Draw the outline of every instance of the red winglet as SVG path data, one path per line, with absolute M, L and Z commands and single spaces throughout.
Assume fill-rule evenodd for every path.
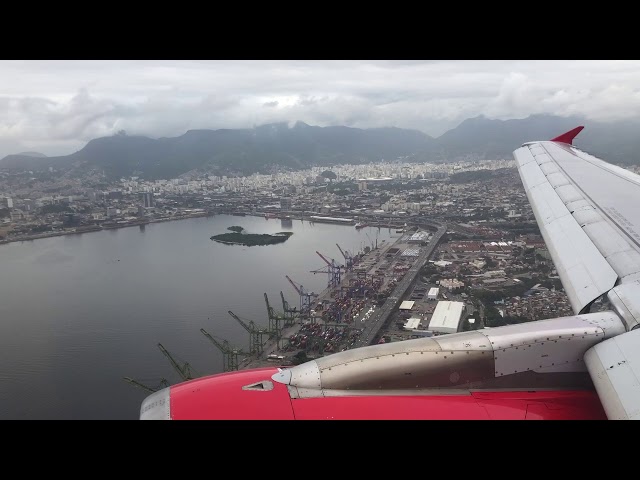
M 573 140 L 584 128 L 584 126 L 579 126 L 567 132 L 552 139 L 551 141 L 560 142 L 565 143 L 571 145 Z

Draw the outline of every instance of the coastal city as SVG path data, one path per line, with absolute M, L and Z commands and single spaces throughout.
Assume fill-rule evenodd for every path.
M 94 171 L 79 177 L 51 169 L 47 172 L 12 172 L 0 170 L 0 243 L 5 242 L 141 224 L 148 222 L 169 220 L 220 213 L 280 212 L 282 201 L 286 212 L 292 206 L 297 212 L 327 213 L 354 210 L 384 213 L 443 213 L 449 211 L 457 196 L 457 189 L 443 187 L 441 182 L 457 172 L 494 170 L 516 165 L 511 161 L 472 161 L 450 164 L 383 163 L 363 165 L 341 165 L 328 170 L 318 167 L 306 170 L 235 177 L 190 173 L 168 180 L 145 181 L 136 177 L 109 181 L 105 175 Z M 431 185 L 437 186 L 430 196 Z M 421 196 L 423 201 L 411 201 Z M 381 188 L 390 185 L 391 189 Z
M 201 331 L 221 350 L 225 371 L 273 364 L 292 365 L 348 348 L 570 315 L 571 309 L 512 160 L 473 160 L 442 164 L 384 162 L 361 165 L 346 165 L 241 177 L 223 177 L 193 173 L 169 180 L 147 181 L 134 177 L 109 182 L 95 172 L 86 178 L 68 178 L 53 171 L 32 177 L 32 172 L 0 173 L 0 243 L 144 225 L 149 223 L 217 215 L 254 216 L 290 221 L 342 224 L 347 228 L 375 227 L 392 229 L 398 235 L 394 242 L 371 243 L 358 252 L 342 251 L 341 263 L 323 257 L 328 284 L 323 292 L 309 292 L 289 278 L 300 299 L 298 304 L 268 304 L 266 324 L 250 326 L 235 316 L 249 334 L 247 344 L 233 348 L 205 330 Z M 183 379 L 193 378 L 187 370 L 176 369 Z M 132 383 L 153 390 L 130 377 Z M 244 235 L 241 228 L 231 235 Z
M 640 390 L 631 388 L 639 377 L 640 307 L 640 151 L 637 140 L 640 118 L 633 108 L 640 69 L 638 61 L 414 60 L 141 60 L 2 60 L 2 109 L 0 113 L 0 342 L 4 362 L 0 379 L 0 418 L 15 420 L 275 420 L 640 419 Z

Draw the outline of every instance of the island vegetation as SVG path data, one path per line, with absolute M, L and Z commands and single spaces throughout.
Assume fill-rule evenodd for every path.
M 273 234 L 252 234 L 246 233 L 243 227 L 237 226 L 227 227 L 233 233 L 225 233 L 211 236 L 210 239 L 220 243 L 235 245 L 253 246 L 278 244 L 286 241 L 294 232 L 280 232 Z

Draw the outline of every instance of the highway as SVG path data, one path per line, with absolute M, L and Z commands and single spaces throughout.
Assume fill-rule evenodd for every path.
M 392 293 L 387 299 L 381 308 L 374 312 L 364 328 L 358 339 L 353 346 L 354 348 L 371 345 L 374 340 L 389 317 L 399 305 L 402 299 L 414 281 L 421 269 L 425 264 L 447 229 L 446 225 L 439 228 L 432 238 L 430 242 L 419 255 L 414 264 L 407 272 L 403 278 L 396 286 Z

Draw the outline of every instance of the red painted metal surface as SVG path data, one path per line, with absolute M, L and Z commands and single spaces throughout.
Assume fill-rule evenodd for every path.
M 296 420 L 318 420 L 322 419 L 339 420 L 416 420 L 439 419 L 489 419 L 488 413 L 469 395 L 449 395 L 445 396 L 373 396 L 351 397 L 328 397 L 292 400 Z
M 292 402 L 296 419 L 310 420 L 315 419 L 353 419 L 368 420 L 372 419 L 393 420 L 468 420 L 491 419 L 497 420 L 554 419 L 607 419 L 595 392 L 585 391 L 545 391 L 543 392 L 475 392 L 469 395 L 397 396 L 332 397 L 294 400 Z
M 170 390 L 172 419 L 287 420 L 316 420 L 320 419 L 351 420 L 387 420 L 520 419 L 558 420 L 563 419 L 607 419 L 595 391 L 550 391 L 476 392 L 460 395 L 324 397 L 291 400 L 286 386 L 272 381 L 273 389 L 263 391 L 245 390 L 241 387 L 263 381 L 269 381 L 278 368 L 262 368 L 209 376 L 172 386 Z
M 584 126 L 579 126 L 563 134 L 556 137 L 551 140 L 556 142 L 565 143 L 571 145 L 573 140 L 584 128 Z
M 473 392 L 473 396 L 489 413 L 492 419 L 507 419 L 514 418 L 530 420 L 606 420 L 607 418 L 596 392 L 589 390 L 562 391 L 556 390 L 546 391 L 516 392 Z M 521 413 L 515 414 L 515 409 Z
M 170 387 L 171 418 L 176 420 L 213 419 L 222 420 L 226 419 L 241 420 L 290 420 L 294 418 L 287 386 L 273 381 L 273 389 L 264 391 L 243 390 L 242 387 L 266 380 L 271 382 L 271 376 L 278 371 L 277 368 L 262 368 L 215 375 L 201 378 Z

